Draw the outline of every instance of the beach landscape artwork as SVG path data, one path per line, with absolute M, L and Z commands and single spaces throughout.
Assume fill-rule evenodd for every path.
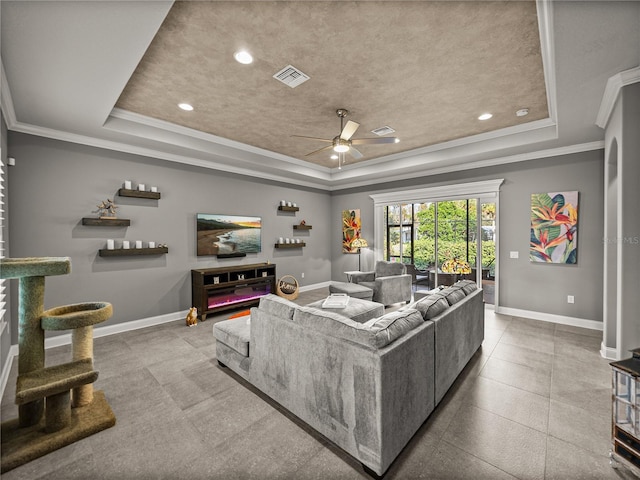
M 578 192 L 578 191 L 567 191 L 531 194 L 530 262 L 536 262 L 570 264 L 577 264 Z
M 245 253 L 257 253 L 261 251 L 261 217 L 251 216 L 241 216 L 222 214 L 197 214 L 197 256 Z

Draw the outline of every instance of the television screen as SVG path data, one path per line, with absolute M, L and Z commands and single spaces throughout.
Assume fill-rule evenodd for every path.
M 219 255 L 257 253 L 261 251 L 261 217 L 228 215 L 224 214 L 197 214 L 197 256 L 212 255 Z

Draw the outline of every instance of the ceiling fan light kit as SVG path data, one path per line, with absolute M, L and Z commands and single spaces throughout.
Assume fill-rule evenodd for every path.
M 295 137 L 304 138 L 317 141 L 328 142 L 332 144 L 306 154 L 308 156 L 328 150 L 332 150 L 340 155 L 338 168 L 340 169 L 344 161 L 343 153 L 349 153 L 355 160 L 360 159 L 364 156 L 352 145 L 366 145 L 383 144 L 398 143 L 399 139 L 395 137 L 366 138 L 356 139 L 351 138 L 359 127 L 359 124 L 350 120 L 344 125 L 344 119 L 349 113 L 348 109 L 340 108 L 335 111 L 340 120 L 340 134 L 332 139 L 327 139 L 309 136 L 293 135 Z M 395 130 L 386 127 L 392 132 Z

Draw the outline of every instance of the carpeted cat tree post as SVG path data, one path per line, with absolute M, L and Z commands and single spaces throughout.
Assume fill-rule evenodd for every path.
M 16 386 L 16 403 L 19 407 L 19 418 L 2 423 L 1 440 L 1 469 L 2 473 L 88 436 L 115 425 L 115 417 L 102 392 L 94 392 L 92 383 L 98 378 L 98 372 L 93 369 L 93 325 L 107 320 L 112 314 L 112 305 L 104 302 L 83 303 L 65 306 L 43 311 L 45 277 L 70 273 L 70 259 L 65 257 L 45 257 L 39 258 L 0 259 L 0 279 L 19 278 L 19 339 L 18 376 Z M 71 362 L 45 368 L 44 330 L 72 330 L 73 357 Z

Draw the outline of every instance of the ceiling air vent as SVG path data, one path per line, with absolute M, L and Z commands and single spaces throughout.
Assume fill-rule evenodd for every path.
M 273 78 L 287 85 L 292 88 L 294 88 L 308 80 L 310 77 L 305 74 L 301 71 L 291 65 L 288 65 L 280 71 L 273 75 Z
M 394 129 L 388 126 L 384 126 L 379 128 L 378 128 L 371 131 L 371 133 L 376 134 L 374 135 L 382 136 L 387 135 L 391 133 L 394 133 L 395 131 Z

